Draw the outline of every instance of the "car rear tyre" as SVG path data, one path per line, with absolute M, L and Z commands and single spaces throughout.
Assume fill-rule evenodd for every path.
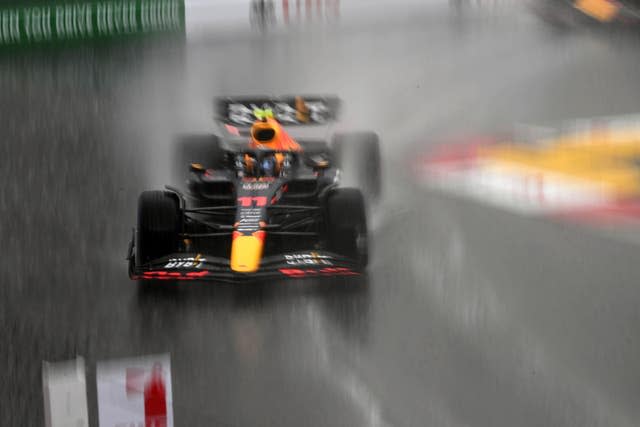
M 380 196 L 381 192 L 382 172 L 380 156 L 380 148 L 378 135 L 373 132 L 353 132 L 355 133 L 335 134 L 332 144 L 334 156 L 334 160 L 338 166 L 342 171 L 343 182 L 348 186 L 353 186 L 361 189 L 368 202 L 375 202 Z
M 162 191 L 145 191 L 140 195 L 138 203 L 138 221 L 136 249 L 136 264 L 140 265 L 161 257 L 177 252 L 179 248 L 179 234 L 181 227 L 181 218 L 178 198 L 174 193 Z
M 329 251 L 355 260 L 357 269 L 364 269 L 368 262 L 368 238 L 364 199 L 361 191 L 353 188 L 340 188 L 335 190 L 328 195 L 326 204 L 327 226 L 327 247 Z

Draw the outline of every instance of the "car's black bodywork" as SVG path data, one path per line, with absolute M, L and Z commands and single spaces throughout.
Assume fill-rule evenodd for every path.
M 367 264 L 368 247 L 365 198 L 357 188 L 340 188 L 339 158 L 344 148 L 332 147 L 324 141 L 297 139 L 302 151 L 288 152 L 249 148 L 246 137 L 234 130 L 230 136 L 201 138 L 199 143 L 207 145 L 198 164 L 183 165 L 191 170 L 185 190 L 168 186 L 165 191 L 144 192 L 139 199 L 138 226 L 134 231 L 128 253 L 130 278 L 140 280 L 230 280 L 257 279 L 271 276 L 290 277 L 315 277 L 362 274 Z M 254 166 L 276 155 L 285 160 L 275 175 L 256 166 L 247 171 L 247 157 Z M 378 155 L 377 136 L 367 133 L 373 148 L 374 156 Z M 373 171 L 379 172 L 376 158 Z

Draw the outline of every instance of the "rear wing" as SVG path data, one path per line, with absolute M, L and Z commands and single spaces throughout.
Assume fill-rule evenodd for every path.
M 273 97 L 264 96 L 244 97 L 220 97 L 214 99 L 214 107 L 215 119 L 226 125 L 240 128 L 249 127 L 256 121 L 256 111 L 271 110 L 274 118 L 284 126 L 295 126 L 326 125 L 337 120 L 340 106 L 340 99 L 334 96 L 295 96 Z

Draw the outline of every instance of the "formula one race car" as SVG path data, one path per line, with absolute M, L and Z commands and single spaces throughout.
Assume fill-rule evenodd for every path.
M 335 134 L 330 142 L 292 137 L 288 129 L 327 125 L 335 119 L 339 101 L 332 97 L 287 97 L 274 99 L 265 97 L 256 99 L 238 98 L 216 99 L 215 106 L 219 125 L 224 135 L 196 135 L 183 138 L 178 143 L 177 157 L 189 172 L 185 191 L 168 185 L 164 191 L 145 191 L 139 196 L 138 221 L 128 250 L 129 276 L 144 283 L 157 280 L 206 280 L 231 281 L 275 276 L 296 278 L 357 275 L 363 272 L 368 263 L 368 239 L 366 207 L 375 202 L 380 192 L 380 158 L 378 136 L 371 132 Z M 346 174 L 358 188 L 341 187 Z M 343 172 L 342 167 L 350 168 L 348 175 Z
M 589 27 L 622 28 L 629 27 L 636 28 L 640 23 L 640 0 L 530 0 L 529 5 L 533 12 L 546 22 L 558 28 Z

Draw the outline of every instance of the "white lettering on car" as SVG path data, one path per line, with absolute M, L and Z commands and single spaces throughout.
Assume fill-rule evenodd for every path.
M 285 260 L 287 265 L 329 265 L 329 266 L 333 265 L 332 260 L 331 262 L 332 257 L 314 252 L 310 253 L 296 254 L 288 254 L 284 255 Z
M 194 268 L 198 269 L 202 267 L 203 263 L 206 262 L 206 259 L 198 256 L 198 257 L 183 258 L 179 258 L 171 259 L 169 261 L 163 268 L 167 269 L 190 268 Z

